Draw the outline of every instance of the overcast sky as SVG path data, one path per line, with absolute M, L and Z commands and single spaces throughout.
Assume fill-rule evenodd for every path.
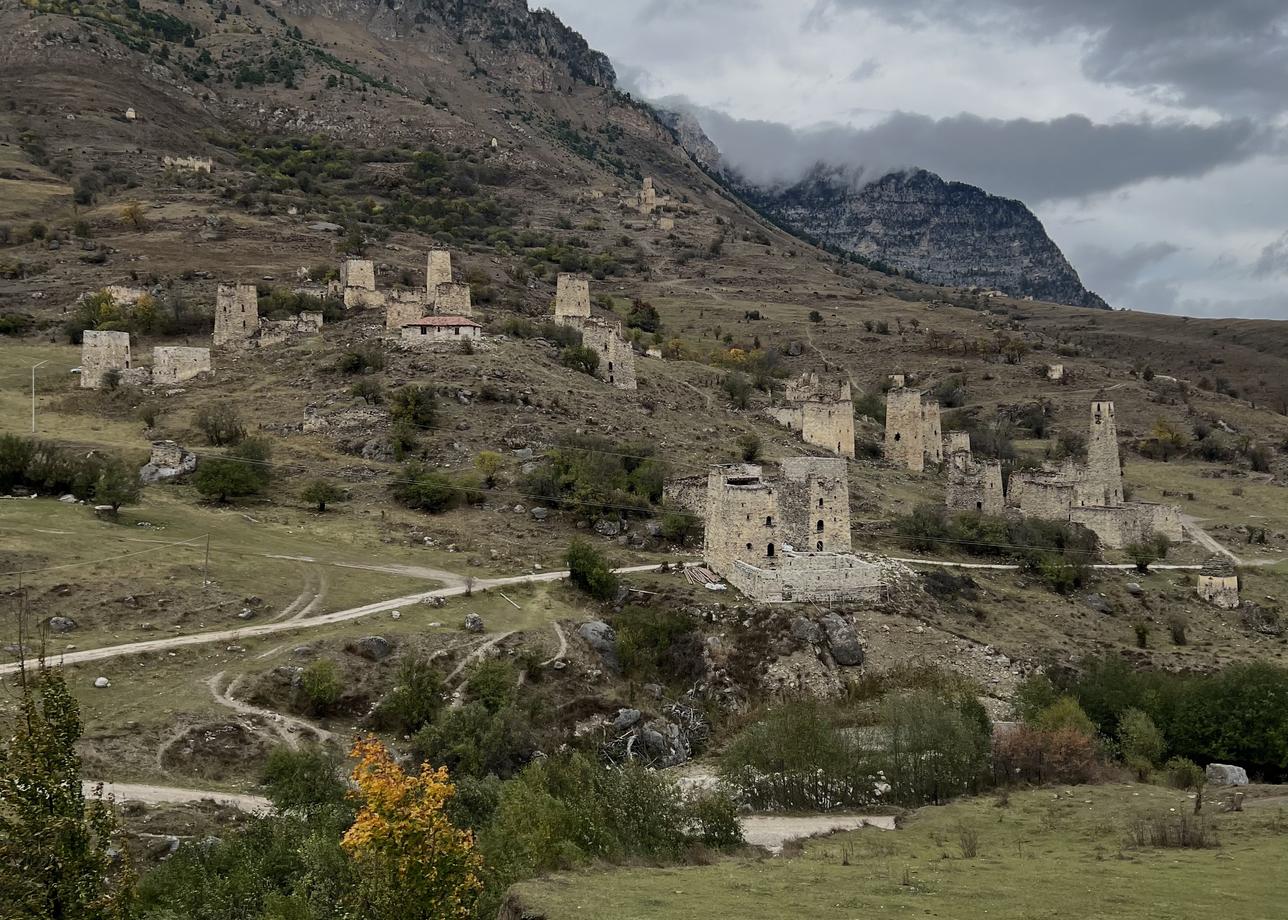
M 1159 312 L 1288 318 L 1288 0 L 532 0 L 547 6 L 613 59 L 623 88 L 654 100 L 683 100 L 696 108 L 707 132 L 733 164 L 761 181 L 790 180 L 819 159 L 862 168 L 868 176 L 916 165 L 1028 203 L 1089 286 L 1116 306 Z

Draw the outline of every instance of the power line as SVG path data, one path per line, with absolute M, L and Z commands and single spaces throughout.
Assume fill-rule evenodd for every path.
M 21 569 L 5 572 L 0 572 L 0 576 L 18 576 L 88 566 L 100 565 L 104 563 L 151 553 L 164 549 L 188 545 L 192 545 L 198 540 L 204 538 L 198 537 L 189 540 L 159 545 L 142 550 L 103 558 L 72 563 L 67 563 L 30 569 Z

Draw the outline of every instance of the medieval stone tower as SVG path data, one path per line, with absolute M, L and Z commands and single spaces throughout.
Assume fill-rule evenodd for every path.
M 217 290 L 213 343 L 216 347 L 241 344 L 251 340 L 260 327 L 257 290 L 254 284 L 239 283 L 235 285 L 220 285 Z
M 901 387 L 889 390 L 887 394 L 885 433 L 885 458 L 889 463 L 917 472 L 924 471 L 926 450 L 925 431 L 921 392 Z
M 779 502 L 779 513 L 782 519 L 782 539 L 797 552 L 849 553 L 852 549 L 847 466 L 844 459 L 796 457 L 782 460 Z
M 123 372 L 132 369 L 132 358 L 129 332 L 85 330 L 82 337 L 80 387 L 98 389 L 105 385 L 107 374 L 112 371 Z
M 437 284 L 433 289 L 433 313 L 440 315 L 460 316 L 469 317 L 473 315 L 472 311 L 471 290 L 469 284 L 449 282 Z
M 771 409 L 769 414 L 780 423 L 797 432 L 806 443 L 825 448 L 843 457 L 851 458 L 855 456 L 854 441 L 855 437 L 853 401 L 849 381 L 840 381 L 835 383 L 821 382 L 816 374 L 806 374 L 787 383 L 785 396 L 788 407 Z
M 1114 405 L 1111 401 L 1098 399 L 1092 403 L 1087 452 L 1087 485 L 1094 504 L 1112 507 L 1123 503 L 1123 481 L 1118 446 Z
M 427 293 L 432 298 L 438 284 L 452 283 L 452 267 L 450 251 L 445 250 L 433 250 L 428 253 L 427 264 Z
M 558 275 L 555 308 L 555 318 L 557 322 L 569 319 L 583 320 L 591 317 L 591 306 L 588 279 L 567 273 Z
M 972 511 L 994 516 L 1003 514 L 1005 509 L 1001 463 L 997 460 L 987 460 L 976 462 L 968 451 L 958 451 L 950 455 L 947 473 L 946 507 L 951 511 Z

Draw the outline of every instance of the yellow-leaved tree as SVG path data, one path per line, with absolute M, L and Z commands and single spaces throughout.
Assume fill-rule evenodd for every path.
M 342 846 L 355 863 L 359 879 L 356 894 L 360 915 L 405 920 L 454 920 L 468 918 L 482 887 L 480 876 L 483 861 L 475 849 L 472 834 L 453 825 L 446 814 L 446 806 L 455 793 L 445 768 L 432 769 L 426 763 L 418 775 L 410 775 L 398 765 L 383 744 L 374 738 L 356 741 L 350 754 L 357 760 L 352 776 L 356 789 L 353 795 L 360 803 L 360 811 L 342 839 Z

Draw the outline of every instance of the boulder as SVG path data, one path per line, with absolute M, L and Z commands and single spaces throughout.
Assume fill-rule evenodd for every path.
M 602 621 L 590 621 L 578 627 L 577 634 L 589 647 L 597 653 L 606 664 L 614 670 L 618 670 L 620 666 L 617 654 L 615 632 L 610 625 Z
M 47 626 L 50 632 L 58 634 L 66 633 L 76 629 L 78 625 L 76 621 L 72 618 L 64 616 L 53 616 L 47 622 Z
M 814 646 L 822 644 L 825 637 L 823 628 L 813 621 L 802 616 L 793 619 L 790 629 L 791 636 L 802 644 Z
M 352 641 L 346 645 L 346 651 L 371 661 L 376 662 L 383 660 L 392 654 L 394 646 L 391 641 L 382 636 L 374 635 Z
M 101 676 L 95 679 L 93 686 L 100 689 L 110 688 L 111 684 L 109 680 L 105 677 Z
M 189 474 L 196 469 L 198 460 L 196 455 L 171 440 L 153 441 L 149 461 L 138 471 L 141 484 L 152 484 L 168 481 Z
M 1135 582 L 1128 582 L 1125 587 L 1127 593 L 1134 597 L 1139 597 L 1143 595 L 1144 591 L 1141 585 Z
M 464 618 L 463 623 L 463 627 L 467 632 L 474 633 L 481 633 L 485 631 L 485 625 L 481 616 L 476 613 L 469 613 Z
M 1112 616 L 1115 612 L 1114 606 L 1109 599 L 1099 594 L 1092 593 L 1084 596 L 1084 603 L 1093 610 L 1107 616 Z
M 1206 768 L 1206 776 L 1209 783 L 1218 786 L 1241 786 L 1248 785 L 1249 780 L 1245 769 L 1238 766 L 1215 763 L 1209 763 Z
M 844 618 L 838 615 L 831 614 L 823 618 L 823 628 L 826 633 L 830 651 L 837 664 L 843 666 L 858 666 L 864 662 L 864 650 L 852 625 Z
M 611 520 L 599 520 L 594 526 L 594 531 L 601 536 L 610 537 L 615 537 L 619 535 L 622 529 L 620 522 Z
M 535 521 L 541 522 L 546 520 L 549 513 L 547 509 L 543 507 L 535 507 L 530 510 L 530 514 Z
M 638 709 L 626 708 L 621 708 L 618 712 L 612 723 L 613 729 L 618 732 L 623 732 L 629 729 L 638 723 L 641 718 L 641 713 Z

